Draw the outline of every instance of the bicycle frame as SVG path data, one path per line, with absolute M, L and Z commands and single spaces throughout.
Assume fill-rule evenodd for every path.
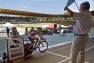
M 38 42 L 34 41 L 33 48 L 33 50 L 37 50 L 35 49 L 38 48 L 40 43 L 42 43 L 42 40 L 42 39 L 41 38 Z M 45 40 L 43 40 L 43 41 L 47 41 Z
M 25 50 L 27 55 L 29 53 L 30 54 L 35 50 L 38 48 L 40 52 L 45 52 L 48 48 L 48 44 L 45 38 L 41 35 L 40 37 L 39 35 L 39 41 L 37 42 L 36 40 L 30 43 L 25 45 Z M 40 48 L 41 46 L 39 45 L 42 45 L 42 47 L 46 47 L 44 46 L 45 42 L 47 46 L 46 49 L 42 50 Z M 41 36 L 42 36 L 42 37 L 41 38 Z M 32 45 L 33 45 L 33 46 L 32 47 Z
M 34 44 L 33 44 L 33 51 L 36 50 L 36 48 L 38 48 L 40 43 L 42 43 L 42 40 L 45 38 L 42 36 L 42 38 L 39 36 L 39 41 L 37 43 L 36 40 L 35 41 L 33 41 Z M 32 46 L 32 41 L 31 44 L 29 45 L 29 49 Z M 46 40 L 44 40 L 45 42 Z M 41 34 L 42 35 L 42 34 Z M 43 39 L 42 39 L 43 38 Z

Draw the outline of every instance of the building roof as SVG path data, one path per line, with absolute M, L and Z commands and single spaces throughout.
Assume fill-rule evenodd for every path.
M 34 12 L 23 11 L 17 10 L 6 9 L 0 8 L 0 13 L 3 14 L 18 15 L 31 16 L 44 17 L 56 17 L 54 16 L 58 17 L 56 16 L 61 17 L 70 17 L 68 15 L 58 14 L 47 14 Z

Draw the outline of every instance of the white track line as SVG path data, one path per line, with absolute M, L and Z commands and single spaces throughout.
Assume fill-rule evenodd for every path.
M 68 60 L 70 58 L 68 57 L 57 54 L 53 53 L 52 52 L 55 51 L 62 49 L 63 48 L 59 48 L 59 49 L 54 50 L 51 52 L 47 52 L 48 53 L 56 55 L 61 57 L 65 57 L 66 59 L 59 62 L 58 63 L 64 62 Z M 51 46 L 48 47 L 50 48 L 58 46 L 67 44 L 73 42 L 71 41 L 68 42 L 59 44 Z M 94 48 L 94 46 L 91 47 L 85 50 L 86 51 L 90 50 L 90 49 Z M 94 36 L 90 37 L 88 38 L 93 38 Z M 84 63 L 88 63 L 90 62 L 86 62 Z
M 47 47 L 50 48 L 55 47 L 67 44 L 74 42 L 72 41 L 68 41 L 70 42 L 66 42 L 54 45 Z
M 85 50 L 86 51 L 90 50 L 90 49 L 94 48 L 94 46 L 91 47 Z
M 69 57 L 58 54 L 50 52 L 45 52 L 47 53 L 55 55 L 60 57 L 69 58 Z
M 67 44 L 72 43 L 74 41 L 70 41 L 66 42 L 58 44 L 51 46 L 47 47 L 50 48 L 55 47 Z M 51 51 L 52 52 L 62 49 L 63 48 L 61 48 Z M 88 37 L 90 38 L 94 38 L 94 36 L 90 36 L 92 37 Z M 87 48 L 86 50 L 88 50 Z
M 57 44 L 52 46 L 47 47 L 50 48 L 51 48 L 63 45 L 68 44 L 73 42 L 71 41 L 69 41 L 69 42 Z M 53 52 L 61 49 L 63 48 L 61 48 L 57 49 L 49 52 Z
M 57 63 L 62 63 L 68 60 L 69 58 L 66 59 L 59 62 Z M 90 49 L 94 48 L 94 46 L 91 47 L 85 50 L 86 51 L 90 50 Z M 84 63 L 88 63 L 90 62 L 86 62 Z
M 63 48 L 60 48 L 56 49 L 52 51 L 49 52 L 54 52 L 62 49 Z
M 70 59 L 65 59 L 59 62 L 57 63 L 61 63 L 66 61 Z

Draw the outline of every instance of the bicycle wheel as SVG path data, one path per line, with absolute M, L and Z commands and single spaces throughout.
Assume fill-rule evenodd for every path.
M 27 53 L 32 53 L 33 51 L 33 45 L 30 43 L 24 45 L 25 51 Z
M 44 41 L 43 41 L 39 43 L 39 47 L 38 48 L 40 52 L 45 52 L 48 48 L 48 42 Z
M 26 51 L 28 47 L 30 44 L 31 43 L 26 43 L 28 44 L 24 44 L 24 50 Z

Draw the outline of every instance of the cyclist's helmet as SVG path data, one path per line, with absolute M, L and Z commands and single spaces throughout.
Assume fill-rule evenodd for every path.
M 34 30 L 33 32 L 38 33 L 38 30 Z
M 41 32 L 42 30 L 42 28 L 41 27 L 37 27 L 38 32 Z

